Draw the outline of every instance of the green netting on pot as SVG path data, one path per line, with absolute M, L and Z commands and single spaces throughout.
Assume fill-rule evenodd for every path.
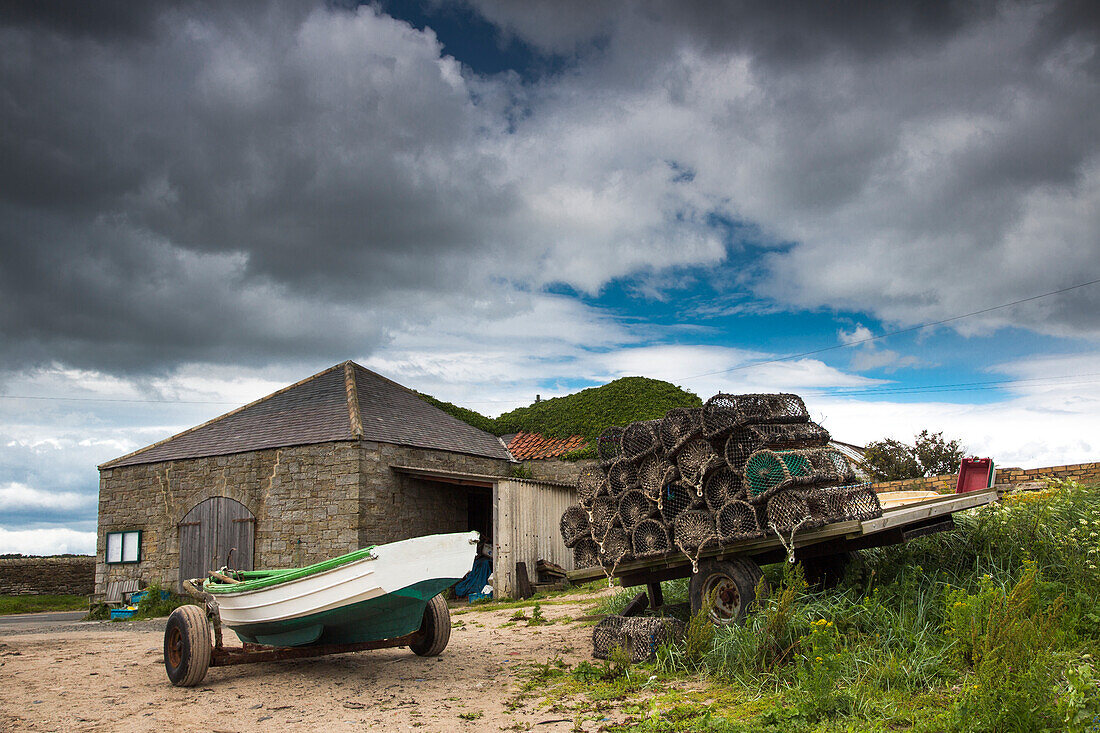
M 603 542 L 606 535 L 614 525 L 619 523 L 616 500 L 608 496 L 601 496 L 594 499 L 589 511 L 589 521 L 591 534 L 598 544 Z
M 802 460 L 793 461 L 791 467 L 786 463 L 780 453 L 765 449 L 754 452 L 745 463 L 743 471 L 743 482 L 748 500 L 754 501 L 762 500 L 787 483 L 791 478 L 792 468 L 801 474 L 808 470 L 808 463 Z
M 756 502 L 764 500 L 773 492 L 782 488 L 798 485 L 834 485 L 840 483 L 850 482 L 853 476 L 851 465 L 838 451 L 826 448 L 781 451 L 761 450 L 752 454 L 746 462 L 743 471 L 743 480 L 749 501 Z
M 633 422 L 626 427 L 621 437 L 621 448 L 623 457 L 630 460 L 639 460 L 644 456 L 661 452 L 661 445 L 659 436 L 660 420 L 647 420 Z
M 638 616 L 623 619 L 619 631 L 622 640 L 620 644 L 624 647 L 633 663 L 644 662 L 654 657 L 661 646 L 678 642 L 682 639 L 685 631 L 685 623 L 672 617 Z
M 566 547 L 573 547 L 580 538 L 591 537 L 588 513 L 585 508 L 578 504 L 567 508 L 560 519 L 560 532 Z
M 631 530 L 640 522 L 653 516 L 658 512 L 656 502 L 648 498 L 643 491 L 635 489 L 623 493 L 619 500 L 619 515 L 625 529 Z
M 702 434 L 702 408 L 675 408 L 667 412 L 660 424 L 660 439 L 666 455 L 674 455 L 688 441 Z
M 605 429 L 601 434 L 597 440 L 597 453 L 600 459 L 604 464 L 608 464 L 620 458 L 622 452 L 621 445 L 621 439 L 623 432 L 623 428 L 618 426 L 612 426 Z
M 824 524 L 824 520 L 813 516 L 806 501 L 803 497 L 802 492 L 795 489 L 786 489 L 775 493 L 768 499 L 766 507 L 766 518 L 767 528 L 780 533 L 792 534 L 796 531 L 804 531 L 818 527 Z
M 676 455 L 676 464 L 682 480 L 686 483 L 697 486 L 702 482 L 704 470 L 717 457 L 709 442 L 701 438 L 696 438 L 687 442 Z
M 813 448 L 782 451 L 777 453 L 790 471 L 793 485 L 833 485 L 853 482 L 854 473 L 850 462 L 839 451 L 829 448 Z
M 662 490 L 659 508 L 662 518 L 667 525 L 671 526 L 678 515 L 687 509 L 702 505 L 703 501 L 697 494 L 694 488 L 677 481 L 665 485 Z
M 609 490 L 605 471 L 599 467 L 592 466 L 580 469 L 576 486 L 579 500 L 583 506 L 589 507 L 593 499 L 598 496 L 607 494 Z
M 783 450 L 822 447 L 827 445 L 830 438 L 829 432 L 812 421 L 805 423 L 745 425 L 734 430 L 725 441 L 723 454 L 727 463 L 733 470 L 741 471 L 750 454 L 762 449 Z
M 731 500 L 724 505 L 716 514 L 716 529 L 719 542 L 723 544 L 741 540 L 759 538 L 765 534 L 759 523 L 755 507 L 743 501 Z
M 599 622 L 593 629 L 592 639 L 593 643 L 593 657 L 598 659 L 607 660 L 616 647 L 621 647 L 626 651 L 626 645 L 623 640 L 622 627 L 625 617 L 618 615 L 609 615 Z
M 599 548 L 594 539 L 589 537 L 585 538 L 580 538 L 573 547 L 574 569 L 582 569 L 600 566 Z
M 600 547 L 600 559 L 605 568 L 612 568 L 619 563 L 631 559 L 630 535 L 620 526 L 616 526 L 608 533 Z
M 721 466 L 707 475 L 703 483 L 704 502 L 711 511 L 716 511 L 731 500 L 739 498 L 742 494 L 741 478 L 726 466 Z
M 649 558 L 667 555 L 672 549 L 666 524 L 654 519 L 647 519 L 639 522 L 634 528 L 632 534 L 632 546 L 635 557 L 640 558 Z
M 675 481 L 679 478 L 677 468 L 666 460 L 660 459 L 655 456 L 646 456 L 638 466 L 638 479 L 641 490 L 651 499 L 655 501 L 660 501 L 662 497 L 662 489 L 668 484 Z
M 636 469 L 634 464 L 624 458 L 614 461 L 609 467 L 607 477 L 611 496 L 617 496 L 625 492 L 638 486 L 638 478 Z

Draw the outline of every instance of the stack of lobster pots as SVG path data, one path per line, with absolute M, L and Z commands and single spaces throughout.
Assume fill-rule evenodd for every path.
M 695 566 L 702 551 L 745 540 L 762 538 L 770 532 L 782 538 L 832 522 L 881 516 L 881 507 L 875 494 L 866 484 L 856 485 L 852 466 L 841 453 L 828 447 L 830 433 L 810 420 L 803 399 L 793 394 L 717 394 L 700 407 L 671 409 L 662 419 L 641 421 L 605 430 L 598 439 L 599 465 L 583 469 L 577 483 L 579 503 L 568 507 L 560 521 L 561 533 L 566 545 L 573 549 L 576 569 L 601 565 L 610 572 L 623 561 L 664 557 L 682 552 Z

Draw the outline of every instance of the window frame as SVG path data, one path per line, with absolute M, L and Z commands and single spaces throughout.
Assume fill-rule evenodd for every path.
M 111 531 L 106 533 L 104 550 L 104 559 L 105 563 L 110 565 L 137 564 L 142 561 L 142 537 L 143 531 L 139 529 L 137 530 L 125 530 Z M 136 559 L 126 559 L 125 551 L 127 535 L 136 535 Z M 118 536 L 120 560 L 110 560 L 111 537 Z

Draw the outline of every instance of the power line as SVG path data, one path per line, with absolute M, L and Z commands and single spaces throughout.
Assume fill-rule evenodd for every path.
M 1094 280 L 1041 294 L 951 317 L 854 341 L 753 363 L 676 379 L 675 381 L 685 381 L 752 368 L 765 365 L 787 361 L 838 349 L 846 348 L 891 337 L 897 335 L 916 331 L 1009 307 L 1100 283 L 1100 278 Z

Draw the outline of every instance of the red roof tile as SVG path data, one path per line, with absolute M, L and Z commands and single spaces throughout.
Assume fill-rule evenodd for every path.
M 585 447 L 586 441 L 584 437 L 577 435 L 562 439 L 548 438 L 536 433 L 523 432 L 521 431 L 512 438 L 508 445 L 508 450 L 516 460 L 533 460 L 559 457 Z

